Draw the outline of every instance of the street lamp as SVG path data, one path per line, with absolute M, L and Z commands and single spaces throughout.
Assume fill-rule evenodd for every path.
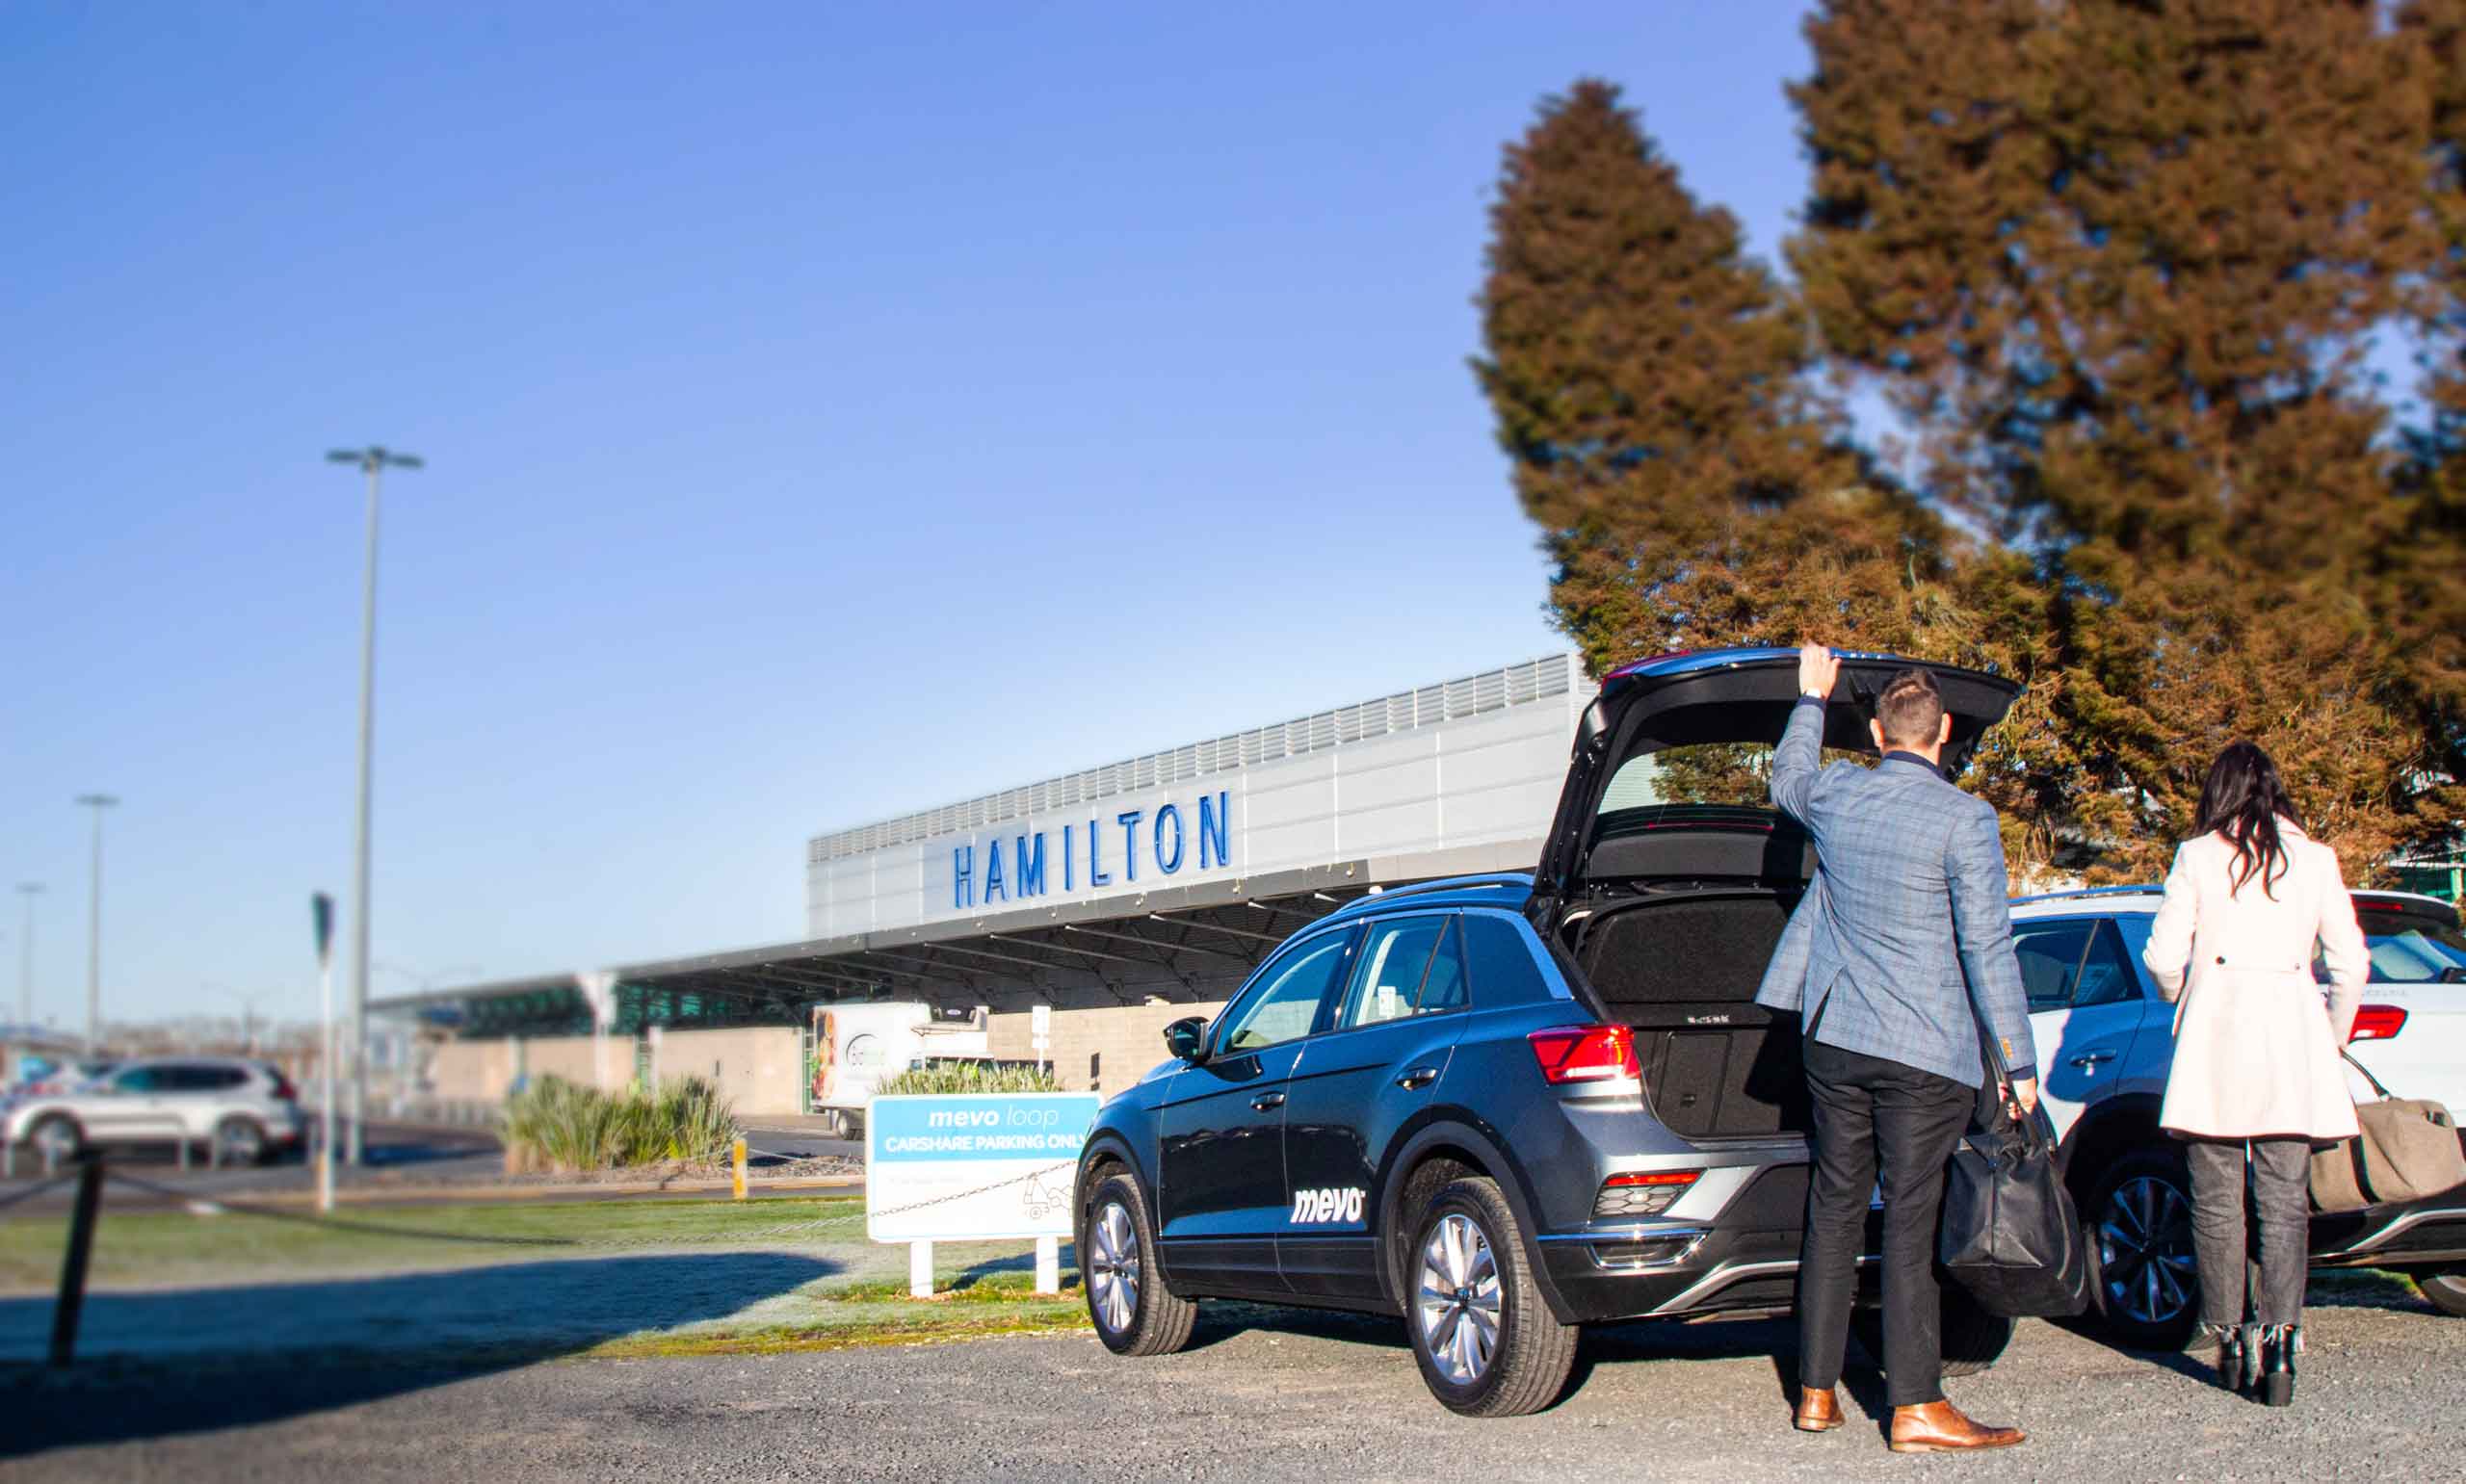
M 388 467 L 418 469 L 425 466 L 421 458 L 372 445 L 364 449 L 330 451 L 328 462 L 356 466 L 367 478 L 357 796 L 354 855 L 353 971 L 354 1000 L 353 1067 L 348 1160 L 360 1164 L 364 1148 L 363 1127 L 366 1098 L 366 1019 L 368 996 L 370 834 L 376 608 L 381 474 Z
M 74 802 L 93 810 L 90 914 L 90 953 L 86 1052 L 90 1059 L 99 1054 L 100 1042 L 99 985 L 100 918 L 102 895 L 103 811 L 119 803 L 118 797 L 97 793 L 79 795 Z
M 33 1004 L 34 950 L 35 924 L 34 898 L 45 890 L 43 883 L 20 882 L 15 889 L 24 898 L 24 918 L 21 951 L 20 1021 L 23 1026 L 30 1028 L 34 1025 Z

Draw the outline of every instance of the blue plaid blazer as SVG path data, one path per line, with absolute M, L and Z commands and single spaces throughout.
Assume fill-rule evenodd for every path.
M 1771 788 L 1773 804 L 1807 827 L 1820 859 L 1816 876 L 1788 923 L 1755 999 L 1760 1005 L 1797 1012 L 1819 1042 L 1913 1066 L 1977 1087 L 1984 1075 L 1968 984 L 2002 1045 L 2015 1079 L 2034 1077 L 2035 1059 L 2024 989 L 2011 943 L 2006 866 L 1994 807 L 1954 786 L 1922 758 L 1895 752 L 1872 768 L 1846 761 L 1821 767 L 1823 704 L 1808 696 L 1795 709 L 1773 758 Z

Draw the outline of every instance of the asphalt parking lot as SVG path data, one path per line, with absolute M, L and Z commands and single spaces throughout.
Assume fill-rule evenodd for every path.
M 1674 1479 L 2315 1480 L 2466 1478 L 2466 1322 L 2438 1315 L 2398 1283 L 2363 1283 L 2314 1313 L 2297 1406 L 2274 1413 L 2210 1387 L 2191 1358 L 2126 1354 L 2066 1328 L 2031 1322 L 1994 1371 L 1951 1384 L 1954 1400 L 1984 1419 L 2026 1426 L 2029 1444 L 1992 1457 L 1896 1457 L 1858 1415 L 1881 1410 L 1874 1372 L 1852 1366 L 1850 1425 L 1828 1436 L 1800 1436 L 1788 1429 L 1781 1321 L 1640 1326 L 1595 1335 L 1568 1399 L 1533 1419 L 1474 1422 L 1446 1414 L 1425 1393 L 1394 1324 L 1290 1311 L 1230 1311 L 1203 1322 L 1194 1349 L 1157 1361 L 1118 1361 L 1086 1335 L 702 1359 L 564 1362 L 443 1370 L 406 1365 L 100 1368 L 63 1382 L 20 1374 L 0 1387 L 2 1474 L 24 1480 L 210 1479 L 879 1479 L 905 1480 Z

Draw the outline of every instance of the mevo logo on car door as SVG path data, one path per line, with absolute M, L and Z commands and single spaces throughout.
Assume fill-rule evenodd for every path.
M 1357 927 L 1342 926 L 1302 938 L 1270 960 L 1219 1019 L 1205 1060 L 1174 1071 L 1159 1109 L 1159 1255 L 1175 1285 L 1264 1293 L 1288 1292 L 1277 1268 L 1276 1240 L 1289 1213 L 1282 1141 L 1290 1080 L 1307 1038 L 1326 1022 L 1337 988 L 1344 984 Z

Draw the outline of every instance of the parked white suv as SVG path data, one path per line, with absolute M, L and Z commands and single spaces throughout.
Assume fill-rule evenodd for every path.
M 2160 997 L 2140 959 L 2163 894 L 2155 885 L 2086 890 L 2022 898 L 2011 904 L 2014 944 L 2030 1003 L 2044 1102 L 2061 1137 L 2067 1178 L 2091 1238 L 2096 1312 L 2122 1339 L 2154 1347 L 2180 1345 L 2196 1321 L 2198 1288 L 2190 1227 L 2189 1183 L 2181 1144 L 2159 1130 L 2156 1117 L 2173 1054 L 2173 1007 Z M 2372 967 L 2349 1054 L 2400 1097 L 2433 1099 L 2466 1115 L 2466 941 L 2455 910 L 2435 898 L 2400 893 L 2356 892 L 2355 901 Z M 2447 1313 L 2466 1315 L 2466 1186 L 2421 1202 L 2313 1217 L 2310 1245 L 2314 1266 L 2369 1266 L 2408 1270 L 2427 1299 Z M 2376 1096 L 2362 1076 L 2348 1073 L 2357 1099 Z
M 302 1142 L 306 1129 L 292 1085 L 278 1069 L 265 1063 L 224 1056 L 138 1059 L 118 1065 L 99 1082 L 70 1091 L 28 1096 L 9 1109 L 4 1131 L 7 1141 L 27 1143 L 53 1162 L 66 1161 L 88 1145 L 183 1143 L 209 1147 L 223 1163 L 253 1163 Z

